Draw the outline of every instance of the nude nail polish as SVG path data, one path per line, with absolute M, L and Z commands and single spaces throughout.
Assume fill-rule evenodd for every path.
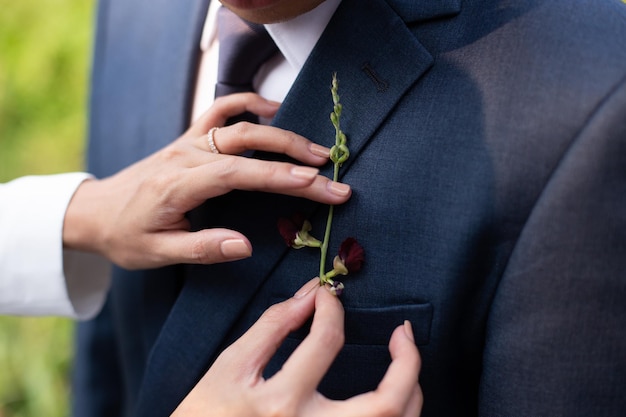
M 319 172 L 319 170 L 315 168 L 309 167 L 299 167 L 301 166 L 292 168 L 291 173 L 293 176 L 298 178 L 310 180 L 316 177 Z
M 329 158 L 330 154 L 330 149 L 320 145 L 313 143 L 312 142 L 309 146 L 309 151 L 313 154 L 320 157 Z
M 404 330 L 405 334 L 411 341 L 415 342 L 414 335 L 411 322 L 407 320 L 405 320 L 404 323 Z
M 240 239 L 228 239 L 221 242 L 220 247 L 221 252 L 224 257 L 231 259 L 239 259 L 249 257 L 252 253 L 250 248 L 244 240 Z
M 319 282 L 319 278 L 315 278 L 307 283 L 296 292 L 293 297 L 294 298 L 299 299 L 297 298 L 302 298 L 308 294 L 316 288 L 320 286 Z
M 329 190 L 334 194 L 340 196 L 345 196 L 349 194 L 351 189 L 349 185 L 341 183 L 335 182 L 330 182 L 328 186 Z

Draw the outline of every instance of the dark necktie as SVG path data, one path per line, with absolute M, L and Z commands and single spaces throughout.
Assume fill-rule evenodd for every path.
M 216 86 L 215 97 L 241 92 L 253 92 L 252 81 L 260 66 L 272 56 L 278 50 L 272 39 L 262 25 L 245 21 L 225 7 L 221 7 L 218 11 L 218 38 L 220 43 L 219 50 L 218 76 Z
M 254 91 L 252 81 L 260 66 L 279 50 L 263 26 L 245 21 L 223 6 L 218 9 L 217 22 L 217 34 L 219 42 L 218 74 L 215 92 L 215 98 L 229 94 Z M 191 230 L 198 230 L 215 227 L 211 220 L 222 215 L 221 211 L 229 211 L 223 200 L 229 201 L 227 196 L 221 196 L 210 200 L 205 204 L 189 212 L 188 217 L 191 223 Z M 258 123 L 258 117 L 251 113 L 247 112 L 228 119 L 225 125 L 230 125 L 240 121 Z M 253 151 L 249 150 L 243 155 L 250 155 Z

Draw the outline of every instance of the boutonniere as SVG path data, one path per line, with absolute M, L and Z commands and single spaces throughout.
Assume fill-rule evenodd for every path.
M 354 237 L 349 237 L 343 241 L 339 248 L 337 255 L 334 257 L 331 270 L 327 271 L 327 256 L 333 218 L 334 206 L 329 204 L 325 231 L 322 242 L 311 235 L 312 226 L 310 222 L 299 214 L 295 214 L 291 219 L 279 218 L 278 223 L 279 231 L 288 246 L 297 249 L 306 247 L 319 248 L 320 252 L 320 258 L 319 271 L 320 285 L 328 285 L 332 294 L 341 295 L 345 284 L 335 279 L 339 275 L 345 275 L 359 271 L 364 261 L 364 250 Z M 340 168 L 349 157 L 350 153 L 347 144 L 347 136 L 342 132 L 340 124 L 341 114 L 343 110 L 338 92 L 338 82 L 336 74 L 332 76 L 331 91 L 333 103 L 333 110 L 329 116 L 335 130 L 335 143 L 330 152 L 330 158 L 333 163 L 333 180 L 338 181 Z

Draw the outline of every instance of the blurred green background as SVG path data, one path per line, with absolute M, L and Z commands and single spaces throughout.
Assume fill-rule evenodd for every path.
M 82 169 L 85 131 L 88 75 L 93 26 L 94 0 L 0 0 L 0 182 L 5 182 L 15 177 L 28 174 L 45 174 Z M 59 417 L 69 415 L 69 377 L 72 355 L 72 337 L 73 325 L 71 321 L 57 318 L 22 318 L 0 317 L 0 417 Z

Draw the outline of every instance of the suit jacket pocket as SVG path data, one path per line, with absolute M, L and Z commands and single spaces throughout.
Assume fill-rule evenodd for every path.
M 433 306 L 429 303 L 420 303 L 371 308 L 356 308 L 346 307 L 345 329 L 346 343 L 320 385 L 318 390 L 332 399 L 344 399 L 376 388 L 390 364 L 391 360 L 388 350 L 388 343 L 393 330 L 405 320 L 412 321 L 416 343 L 420 345 L 428 344 L 433 313 Z M 291 334 L 283 343 L 266 369 L 265 376 L 269 377 L 279 370 L 282 365 L 308 333 L 310 322 L 302 328 Z

